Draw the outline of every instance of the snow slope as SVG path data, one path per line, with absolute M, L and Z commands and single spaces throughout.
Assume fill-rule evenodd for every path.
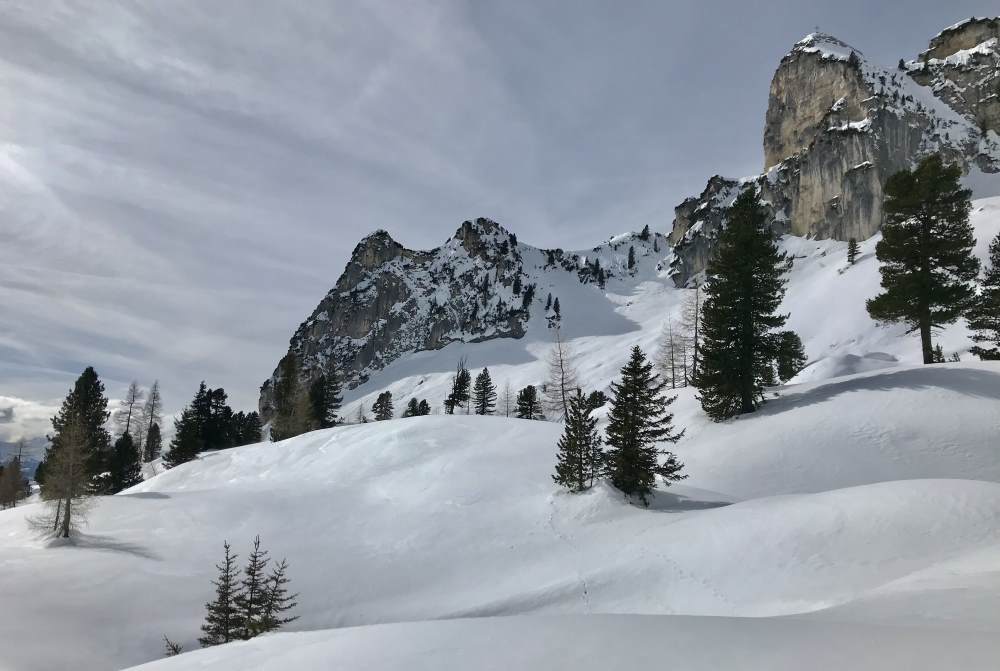
M 0 513 L 0 568 L 4 593 L 19 608 L 0 610 L 0 630 L 16 641 L 12 669 L 119 668 L 158 657 L 163 633 L 193 649 L 223 538 L 242 554 L 257 532 L 274 555 L 288 557 L 294 586 L 301 594 L 296 631 L 406 621 L 526 614 L 626 614 L 764 617 L 810 614 L 809 635 L 854 637 L 858 631 L 829 620 L 932 627 L 942 643 L 968 640 L 976 651 L 988 642 L 970 633 L 941 633 L 940 628 L 1000 630 L 997 614 L 980 608 L 966 621 L 967 585 L 974 584 L 983 605 L 1000 597 L 1000 486 L 995 468 L 996 428 L 1000 422 L 1000 365 L 963 363 L 932 368 L 881 371 L 791 388 L 763 412 L 728 424 L 699 423 L 690 396 L 678 401 L 678 421 L 691 432 L 676 446 L 692 477 L 656 497 L 650 511 L 630 506 L 604 485 L 580 497 L 561 493 L 550 482 L 558 424 L 491 417 L 434 416 L 335 428 L 285 441 L 216 452 L 160 475 L 121 495 L 98 501 L 84 535 L 73 545 L 53 548 L 30 534 L 24 520 L 36 509 L 29 505 Z M 412 632 L 404 628 L 314 635 L 319 646 L 347 638 L 406 646 Z M 677 619 L 678 627 L 694 626 L 689 645 L 742 628 L 742 622 L 689 624 Z M 239 649 L 225 668 L 254 668 L 238 657 L 249 650 L 278 654 L 266 641 Z M 568 620 L 551 634 L 564 637 L 593 626 Z M 390 654 L 369 668 L 401 668 Z M 913 622 L 915 598 L 926 615 Z M 512 624 L 511 638 L 532 626 Z M 889 432 L 856 430 L 882 424 Z M 899 641 L 924 638 L 900 631 Z M 375 654 L 359 642 L 358 655 Z M 736 642 L 725 654 L 740 655 Z
M 792 619 L 745 620 L 729 618 L 603 616 L 524 617 L 409 623 L 271 636 L 222 648 L 209 649 L 139 667 L 145 671 L 188 671 L 225 668 L 246 671 L 345 669 L 376 669 L 380 671 L 465 671 L 472 668 L 487 671 L 549 671 L 553 669 L 601 670 L 669 667 L 683 671 L 718 671 L 725 668 L 746 671 L 799 671 L 806 668 L 818 671 L 883 671 L 887 669 L 994 669 L 998 650 L 994 633 L 949 631 L 842 624 L 818 626 L 814 623 Z

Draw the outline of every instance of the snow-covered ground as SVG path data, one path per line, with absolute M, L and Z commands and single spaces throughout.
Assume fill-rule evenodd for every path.
M 676 446 L 691 479 L 658 495 L 649 510 L 632 507 L 604 485 L 579 497 L 559 492 L 550 481 L 558 424 L 489 417 L 434 416 L 335 428 L 284 441 L 211 453 L 97 504 L 84 535 L 72 546 L 50 548 L 26 528 L 33 505 L 0 514 L 0 574 L 12 609 L 0 609 L 0 630 L 15 641 L 13 669 L 118 668 L 158 657 L 163 633 L 193 649 L 223 538 L 243 553 L 258 532 L 273 555 L 288 557 L 302 617 L 292 628 L 308 630 L 393 622 L 526 614 L 590 614 L 709 615 L 752 618 L 810 614 L 817 622 L 798 624 L 814 641 L 863 631 L 827 621 L 930 628 L 942 643 L 969 639 L 976 651 L 994 640 L 967 632 L 1000 630 L 995 607 L 1000 591 L 1000 483 L 995 441 L 1000 424 L 1000 365 L 963 363 L 869 373 L 791 388 L 760 414 L 722 425 L 698 420 L 692 396 L 678 400 L 678 420 L 692 432 Z M 387 657 L 364 668 L 399 668 L 400 658 L 387 650 L 398 632 L 403 646 L 413 630 L 388 628 L 372 633 L 317 634 L 315 639 L 284 638 L 236 649 L 230 665 L 189 668 L 253 668 L 241 654 L 305 654 L 278 641 L 314 640 L 321 650 L 354 635 L 349 654 L 376 655 L 364 642 L 376 641 Z M 668 618 L 637 633 L 693 626 L 690 642 L 740 629 L 742 620 L 698 625 Z M 593 625 L 571 620 L 552 621 L 556 638 Z M 924 639 L 925 634 L 892 630 L 896 641 Z M 783 625 L 754 625 L 770 641 Z M 509 637 L 535 626 L 510 624 Z M 464 654 L 461 647 L 428 655 Z M 741 647 L 717 646 L 738 657 Z
M 558 491 L 550 479 L 560 425 L 514 419 L 441 415 L 343 427 L 205 455 L 120 495 L 97 501 L 83 534 L 69 546 L 38 539 L 25 524 L 36 504 L 0 512 L 0 630 L 8 644 L 1 662 L 13 669 L 115 669 L 158 658 L 164 634 L 193 651 L 224 539 L 244 555 L 256 533 L 275 557 L 287 556 L 301 616 L 288 633 L 162 661 L 163 669 L 366 668 L 370 669 L 553 668 L 580 661 L 579 669 L 657 662 L 687 668 L 994 668 L 1000 652 L 1000 365 L 970 361 L 919 367 L 916 338 L 870 322 L 863 301 L 879 290 L 873 239 L 862 243 L 862 258 L 848 268 L 843 243 L 786 238 L 782 245 L 796 257 L 784 308 L 806 345 L 811 364 L 755 414 L 717 425 L 703 417 L 692 390 L 679 390 L 675 421 L 688 432 L 675 447 L 690 479 L 656 495 L 649 510 L 630 506 L 605 485 L 579 496 Z M 610 281 L 605 293 L 571 279 L 538 290 L 558 295 L 584 387 L 606 389 L 634 343 L 652 351 L 663 319 L 678 309 L 682 295 L 648 262 L 633 281 Z M 440 408 L 456 359 L 466 353 L 473 369 L 487 364 L 499 385 L 541 383 L 550 334 L 542 327 L 520 339 L 457 345 L 400 359 L 349 395 L 345 416 L 387 387 L 400 407 L 413 393 Z M 981 253 L 1000 227 L 1000 198 L 976 201 L 973 217 Z M 939 336 L 945 351 L 962 353 L 969 343 L 960 324 Z

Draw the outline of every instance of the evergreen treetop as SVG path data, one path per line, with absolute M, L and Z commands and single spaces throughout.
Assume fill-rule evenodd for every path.
M 482 415 L 493 414 L 496 404 L 497 397 L 496 388 L 492 381 L 488 368 L 484 368 L 477 376 L 473 387 L 472 400 L 476 415 Z
M 570 399 L 564 432 L 558 443 L 557 461 L 553 481 L 573 492 L 580 492 L 590 488 L 602 465 L 601 438 L 597 428 L 597 418 L 591 416 L 592 408 L 579 389 Z
M 975 344 L 969 352 L 983 360 L 1000 360 L 1000 233 L 991 242 L 989 249 L 989 263 L 982 279 L 980 293 L 974 301 L 967 315 L 968 325 L 973 334 L 972 339 Z

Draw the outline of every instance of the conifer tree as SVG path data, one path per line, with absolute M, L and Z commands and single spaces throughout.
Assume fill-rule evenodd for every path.
M 558 443 L 557 461 L 553 480 L 558 484 L 567 488 L 572 492 L 581 492 L 591 487 L 602 463 L 601 438 L 597 428 L 597 418 L 591 416 L 591 408 L 581 391 L 577 390 L 575 395 L 571 397 L 564 432 Z
M 299 594 L 288 594 L 287 561 L 283 559 L 273 567 L 270 575 L 265 585 L 266 590 L 263 605 L 263 610 L 258 633 L 274 631 L 286 624 L 295 621 L 299 617 L 286 615 L 290 610 L 297 606 L 296 599 Z
M 876 248 L 876 256 L 880 263 L 882 293 L 867 302 L 868 312 L 875 321 L 887 323 L 902 322 L 908 326 L 908 332 L 919 332 L 924 363 L 932 363 L 934 359 L 932 331 L 955 321 L 967 311 L 975 297 L 975 282 L 979 272 L 979 261 L 972 253 L 975 241 L 969 218 L 971 191 L 960 186 L 961 170 L 958 165 L 945 166 L 939 154 L 926 157 L 914 170 L 903 170 L 890 177 L 886 184 L 885 217 L 881 238 Z
M 339 411 L 343 402 L 342 389 L 342 382 L 336 368 L 331 365 L 325 375 L 326 386 L 325 397 L 326 406 L 324 418 L 324 427 L 330 427 L 336 426 L 339 422 Z
M 481 415 L 493 414 L 496 404 L 497 397 L 496 388 L 491 379 L 488 368 L 484 367 L 482 371 L 477 375 L 473 388 L 472 401 L 476 414 Z
M 375 421 L 382 421 L 392 419 L 394 411 L 391 392 L 387 391 L 383 391 L 378 396 L 372 407 L 372 411 L 375 412 Z
M 417 415 L 422 416 L 431 415 L 431 409 L 426 399 L 421 399 L 418 405 L 418 410 Z
M 446 414 L 454 414 L 456 408 L 463 407 L 470 400 L 471 375 L 466 365 L 466 360 L 463 356 L 459 361 L 456 373 L 453 378 L 452 389 L 444 404 Z
M 784 275 L 788 268 L 787 257 L 778 251 L 756 189 L 743 190 L 728 211 L 728 224 L 720 236 L 715 253 L 708 266 L 701 325 L 702 340 L 697 371 L 693 382 L 700 392 L 701 405 L 709 416 L 717 421 L 743 413 L 753 412 L 763 401 L 763 387 L 773 381 L 775 362 L 779 354 L 780 340 L 774 330 L 784 325 L 788 316 L 776 313 L 784 294 Z
M 154 424 L 162 424 L 162 398 L 158 380 L 154 380 L 141 411 L 138 434 L 142 439 L 137 441 L 137 446 L 145 461 L 151 461 L 159 457 L 160 447 L 158 444 L 154 453 L 145 445 L 150 436 L 150 432 Z M 157 431 L 159 438 L 159 427 Z
M 561 336 L 561 329 L 556 328 L 554 342 L 547 356 L 547 364 L 548 372 L 544 389 L 543 406 L 549 417 L 556 420 L 563 420 L 568 414 L 569 400 L 580 386 L 578 380 L 572 347 Z
M 109 464 L 111 481 L 108 493 L 114 494 L 142 482 L 141 460 L 139 452 L 130 433 L 125 432 L 117 439 L 113 447 L 112 457 Z
M 419 409 L 419 404 L 417 399 L 414 397 L 410 398 L 402 415 L 404 418 L 417 416 L 420 414 Z
M 76 381 L 62 404 L 58 413 L 51 419 L 54 432 L 49 438 L 50 444 L 41 465 L 43 476 L 39 481 L 44 492 L 48 469 L 48 461 L 55 456 L 62 447 L 63 431 L 70 422 L 75 422 L 75 435 L 83 442 L 77 447 L 87 456 L 86 475 L 89 479 L 89 487 L 93 493 L 106 493 L 109 486 L 108 469 L 111 454 L 110 435 L 104 426 L 110 415 L 108 411 L 108 400 L 104 393 L 104 386 L 93 367 L 87 367 Z M 75 472 L 74 480 L 82 475 Z
M 265 606 L 268 596 L 267 576 L 268 552 L 260 548 L 260 539 L 259 535 L 254 538 L 253 549 L 249 555 L 243 570 L 243 576 L 238 589 L 233 598 L 233 603 L 241 629 L 240 637 L 247 640 L 260 633 L 265 611 Z
M 847 256 L 847 260 L 849 264 L 853 265 L 855 262 L 859 253 L 859 246 L 856 238 L 852 237 L 848 241 Z
M 650 233 L 649 224 L 645 224 L 638 236 L 640 240 L 646 241 L 650 238 Z
M 164 642 L 164 657 L 170 657 L 178 655 L 183 651 L 183 646 L 173 641 L 165 635 L 163 636 Z
M 216 589 L 216 595 L 213 601 L 206 603 L 206 619 L 201 628 L 205 635 L 198 639 L 202 647 L 209 647 L 240 639 L 244 629 L 236 604 L 239 588 L 237 581 L 239 570 L 236 560 L 238 556 L 231 553 L 231 546 L 224 541 L 224 562 L 215 566 L 218 571 L 218 578 L 212 582 Z
M 989 263 L 983 278 L 980 291 L 967 315 L 969 329 L 973 332 L 972 339 L 975 344 L 969 352 L 983 360 L 1000 360 L 1000 233 L 991 242 L 989 249 Z
M 677 397 L 665 398 L 662 393 L 667 383 L 660 380 L 640 348 L 636 345 L 631 352 L 630 359 L 622 369 L 620 381 L 610 384 L 613 395 L 606 433 L 607 450 L 605 454 L 607 472 L 612 484 L 628 497 L 636 496 L 643 505 L 648 505 L 648 497 L 655 485 L 656 475 L 660 475 L 666 484 L 687 477 L 679 473 L 683 466 L 670 451 L 657 449 L 658 442 L 677 442 L 684 432 L 675 432 L 672 425 L 673 415 L 666 409 Z M 658 460 L 660 454 L 667 457 L 662 465 Z
M 776 359 L 776 372 L 779 380 L 786 382 L 799 373 L 805 366 L 807 359 L 801 339 L 797 334 L 791 331 L 783 331 L 777 334 L 778 344 L 778 351 Z
M 628 270 L 633 270 L 635 266 L 636 260 L 634 247 L 630 245 L 628 254 L 627 265 Z
M 154 422 L 149 428 L 144 446 L 145 452 L 144 458 L 146 462 L 150 462 L 160 457 L 162 446 L 162 438 L 159 424 Z
M 529 385 L 518 391 L 516 406 L 516 417 L 521 419 L 538 420 L 544 419 L 536 388 L 534 385 Z

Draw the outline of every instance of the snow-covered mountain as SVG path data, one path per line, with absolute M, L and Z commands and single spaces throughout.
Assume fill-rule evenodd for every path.
M 452 342 L 471 343 L 501 338 L 523 338 L 532 319 L 548 328 L 562 323 L 568 313 L 587 309 L 587 304 L 600 301 L 607 283 L 631 283 L 649 274 L 666 255 L 666 236 L 648 232 L 618 236 L 589 250 L 540 249 L 521 242 L 498 223 L 483 218 L 464 222 L 451 239 L 431 251 L 416 251 L 405 248 L 382 230 L 367 236 L 357 245 L 339 281 L 292 337 L 287 356 L 295 356 L 301 379 L 308 381 L 333 364 L 350 388 L 358 385 L 405 354 L 442 348 Z M 273 414 L 273 389 L 281 373 L 280 365 L 261 389 L 260 410 L 265 421 Z

